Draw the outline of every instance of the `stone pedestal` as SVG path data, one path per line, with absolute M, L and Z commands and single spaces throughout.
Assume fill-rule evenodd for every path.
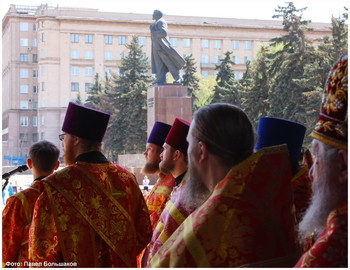
M 187 87 L 180 85 L 161 85 L 159 86 L 154 86 L 148 89 L 147 96 L 147 132 L 148 137 L 155 121 L 160 121 L 172 125 L 175 119 L 176 118 L 180 118 L 185 120 L 191 123 L 192 117 L 192 105 L 191 98 L 187 94 Z

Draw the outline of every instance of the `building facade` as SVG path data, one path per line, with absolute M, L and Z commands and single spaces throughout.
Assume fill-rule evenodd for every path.
M 61 146 L 58 138 L 68 102 L 77 100 L 78 94 L 84 102 L 87 97 L 97 72 L 102 79 L 105 74 L 118 73 L 118 65 L 126 51 L 125 44 L 131 41 L 133 35 L 137 35 L 145 53 L 150 60 L 151 46 L 149 26 L 153 22 L 151 14 L 100 12 L 96 9 L 53 7 L 47 5 L 35 6 L 21 6 L 11 5 L 3 20 L 2 27 L 3 32 L 2 41 L 2 103 L 3 110 L 2 133 L 3 165 L 21 164 L 30 147 L 34 142 L 45 139 Z M 215 66 L 227 51 L 233 51 L 234 70 L 237 79 L 241 78 L 245 69 L 245 62 L 254 59 L 260 43 L 268 42 L 272 38 L 285 34 L 282 29 L 281 21 L 267 20 L 254 20 L 176 16 L 164 15 L 168 25 L 170 41 L 179 53 L 184 56 L 192 54 L 196 60 L 198 72 L 204 76 L 215 75 Z M 307 33 L 308 38 L 316 42 L 324 36 L 331 35 L 330 24 L 322 23 L 312 23 L 314 31 Z

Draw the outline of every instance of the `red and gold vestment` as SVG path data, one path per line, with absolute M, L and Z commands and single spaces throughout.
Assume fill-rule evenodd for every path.
M 153 230 L 154 230 L 159 220 L 159 218 L 164 208 L 175 185 L 175 178 L 171 174 L 169 175 L 160 174 L 159 178 L 151 190 L 149 194 L 145 198 L 149 213 Z
M 34 263 L 53 262 L 62 262 L 73 263 L 78 267 L 136 267 L 136 256 L 145 248 L 151 237 L 152 233 L 150 221 L 145 201 L 134 176 L 123 168 L 111 162 L 97 164 L 85 162 L 78 162 L 52 175 L 43 181 L 44 190 L 38 199 L 35 205 L 33 221 L 29 233 L 29 260 Z
M 332 210 L 327 219 L 327 224 L 325 229 L 319 236 L 314 244 L 308 251 L 304 253 L 295 266 L 296 268 L 321 267 L 348 267 L 348 204 L 347 202 Z
M 184 221 L 151 259 L 150 267 L 235 267 L 250 263 L 288 256 L 295 253 L 297 248 L 295 242 L 295 217 L 293 211 L 293 199 L 291 185 L 291 177 L 289 156 L 286 146 L 274 146 L 276 147 L 263 148 L 238 165 L 233 167 L 228 173 L 216 186 L 213 192 L 205 202 L 184 220 Z M 294 265 L 295 261 L 285 265 L 290 266 Z
M 34 181 L 29 188 L 15 194 L 7 199 L 5 208 L 3 209 L 2 216 L 2 266 L 5 267 L 6 262 L 19 262 L 21 267 L 25 267 L 24 262 L 28 260 L 28 237 L 29 227 L 32 220 L 34 205 L 42 190 L 41 181 Z

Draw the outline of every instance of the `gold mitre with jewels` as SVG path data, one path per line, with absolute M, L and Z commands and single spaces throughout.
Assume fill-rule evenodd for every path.
M 341 149 L 347 149 L 348 141 L 347 136 L 348 138 L 348 56 L 344 55 L 337 61 L 331 70 L 325 85 L 322 101 L 321 111 L 318 118 L 316 125 L 311 135 L 314 138 L 325 143 Z

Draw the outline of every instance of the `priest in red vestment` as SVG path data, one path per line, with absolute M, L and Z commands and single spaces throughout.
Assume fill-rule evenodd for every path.
M 101 151 L 101 143 L 107 127 L 110 115 L 75 103 L 69 102 L 62 128 L 63 133 L 59 136 L 63 143 L 64 153 L 64 161 L 68 166 L 43 180 L 43 191 L 35 204 L 33 220 L 29 232 L 29 260 L 34 266 L 69 267 L 136 267 L 136 257 L 142 251 L 149 241 L 152 233 L 150 221 L 145 201 L 136 180 L 135 176 L 115 163 L 108 161 Z
M 166 173 L 170 173 L 175 179 L 175 185 L 168 201 L 160 216 L 159 221 L 153 232 L 152 238 L 146 249 L 142 264 L 144 266 L 149 266 L 149 262 L 152 257 L 177 228 L 185 219 L 190 214 L 189 210 L 183 207 L 183 192 L 187 179 L 188 175 L 187 171 L 188 167 L 187 162 L 187 152 L 188 144 L 186 140 L 190 124 L 186 121 L 178 118 L 176 118 L 165 140 L 163 152 L 161 154 L 161 161 L 159 165 L 161 172 Z
M 304 253 L 295 266 L 296 267 L 348 267 L 348 261 L 348 150 L 347 152 L 348 143 L 348 56 L 342 56 L 336 63 L 331 70 L 326 82 L 322 101 L 321 110 L 316 125 L 311 135 L 313 138 L 312 146 L 314 157 L 314 162 L 309 171 L 309 175 L 312 180 L 312 191 L 313 193 L 311 202 L 299 225 L 299 237 L 302 243 L 311 234 L 316 235 L 316 241 L 308 251 Z
M 33 215 L 34 205 L 42 190 L 41 180 L 52 173 L 58 168 L 59 164 L 58 158 L 59 156 L 59 150 L 53 143 L 46 141 L 41 141 L 31 145 L 29 152 L 29 157 L 27 160 L 27 165 L 31 170 L 33 175 L 34 181 L 29 188 L 23 190 L 8 198 L 6 205 L 2 213 L 2 267 L 8 266 L 29 267 L 26 263 L 28 260 L 28 234 L 29 228 Z
M 184 207 L 195 210 L 183 222 L 151 259 L 150 267 L 236 267 L 259 261 L 274 260 L 274 266 L 290 266 L 290 259 L 296 251 L 294 229 L 294 220 L 292 195 L 290 179 L 291 175 L 287 148 L 283 146 L 262 149 L 253 155 L 255 136 L 253 126 L 244 112 L 236 106 L 229 104 L 216 103 L 203 107 L 195 112 L 188 136 L 189 177 L 184 190 Z
M 159 177 L 149 194 L 145 198 L 149 213 L 153 231 L 157 224 L 160 216 L 163 210 L 172 190 L 175 185 L 175 181 L 174 177 L 170 174 L 164 174 L 160 172 L 159 166 L 160 160 L 161 162 L 160 155 L 163 150 L 163 145 L 171 127 L 171 125 L 158 121 L 156 121 L 147 140 L 146 147 L 146 151 L 144 152 L 146 163 L 141 171 L 145 174 L 158 174 Z
M 254 150 L 258 150 L 264 147 L 286 144 L 287 145 L 290 158 L 290 164 L 292 172 L 292 177 L 291 181 L 297 222 L 298 223 L 308 206 L 311 198 L 311 181 L 308 176 L 308 168 L 300 165 L 300 160 L 304 138 L 306 130 L 306 127 L 302 124 L 284 119 L 272 117 L 261 117 L 259 120 L 257 129 L 258 139 Z

